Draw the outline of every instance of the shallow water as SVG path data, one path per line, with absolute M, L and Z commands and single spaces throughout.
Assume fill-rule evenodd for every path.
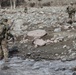
M 70 69 L 73 68 L 76 66 L 76 60 L 71 61 L 67 61 L 63 62 L 59 60 L 49 61 L 44 60 L 40 61 L 34 61 L 33 59 L 29 59 L 23 60 L 19 57 L 15 57 L 11 58 L 11 59 L 7 64 L 6 62 L 6 66 L 10 67 L 9 68 L 3 69 L 3 65 L 5 64 L 3 60 L 1 61 L 0 62 L 0 75 L 73 75 L 73 72 L 75 72 Z

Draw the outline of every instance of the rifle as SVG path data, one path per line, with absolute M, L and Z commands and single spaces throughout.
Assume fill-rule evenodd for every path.
M 14 43 L 14 37 L 10 32 L 12 25 L 13 27 L 13 21 L 9 27 L 9 23 L 8 25 L 7 22 L 2 24 L 4 25 L 4 27 L 2 32 L 1 35 L 3 35 L 3 38 L 6 38 L 8 41 L 11 37 L 13 41 Z
M 13 26 L 13 21 L 9 27 L 8 26 L 7 33 L 8 31 L 7 35 L 7 40 L 9 36 L 11 39 L 12 37 L 13 43 L 14 41 L 15 40 L 13 35 L 9 32 L 10 31 L 12 26 Z

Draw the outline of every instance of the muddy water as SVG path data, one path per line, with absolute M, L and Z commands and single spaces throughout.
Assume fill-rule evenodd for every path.
M 76 65 L 76 60 L 72 61 L 67 61 L 63 62 L 59 60 L 49 61 L 42 60 L 40 61 L 35 61 L 31 59 L 22 60 L 20 57 L 15 57 L 11 58 L 11 59 L 7 64 L 6 62 L 6 66 L 9 68 L 4 67 L 3 69 L 3 65 L 5 64 L 3 60 L 1 61 L 0 62 L 0 75 L 73 75 L 74 72 L 76 72 L 71 69 L 74 68 Z

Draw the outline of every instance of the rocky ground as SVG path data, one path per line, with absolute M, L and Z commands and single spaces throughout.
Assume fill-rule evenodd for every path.
M 3 75 L 76 75 L 76 60 L 72 61 L 68 62 L 70 61 L 62 62 L 60 60 L 56 61 L 58 60 L 50 61 L 44 61 L 46 60 L 39 61 L 35 61 L 31 59 L 22 60 L 20 57 L 14 57 L 12 58 L 11 58 L 10 62 L 6 63 L 6 65 L 9 67 L 4 66 L 6 67 L 3 67 L 5 64 L 3 61 L 0 61 L 0 74 Z
M 9 49 L 12 54 L 12 56 L 11 56 L 11 53 L 10 56 L 11 59 L 8 63 L 7 65 L 11 68 L 4 71 L 2 68 L 0 73 L 3 73 L 0 75 L 28 75 L 48 75 L 75 75 L 73 70 L 71 70 L 72 67 L 74 70 L 75 65 L 76 53 L 76 24 L 75 22 L 71 25 L 67 23 L 68 19 L 68 14 L 66 12 L 66 5 L 65 7 L 61 7 L 57 6 L 59 7 L 52 7 L 34 8 L 28 8 L 28 12 L 26 13 L 24 13 L 22 8 L 14 10 L 6 9 L 0 9 L 0 18 L 4 18 L 3 17 L 10 19 L 9 23 L 12 22 L 11 33 L 16 37 L 15 42 L 16 43 L 9 42 Z M 17 50 L 18 48 L 18 52 L 17 53 L 13 53 L 11 51 L 14 50 L 14 51 Z M 1 62 L 0 62 L 2 66 L 4 64 L 2 60 Z M 13 56 L 15 56 L 16 57 L 12 58 L 11 57 Z M 9 63 L 11 65 L 8 65 Z M 44 61 L 47 60 L 49 61 Z M 11 48 L 12 46 L 12 50 Z M 26 59 L 27 58 L 29 59 Z M 33 59 L 35 60 L 32 60 Z M 18 61 L 20 62 L 17 62 Z

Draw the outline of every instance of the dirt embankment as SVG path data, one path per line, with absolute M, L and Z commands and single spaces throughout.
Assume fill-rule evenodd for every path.
M 66 1 L 62 0 L 29 0 L 31 1 L 27 0 L 26 0 L 27 4 L 27 5 L 31 5 L 34 4 L 34 6 L 38 6 L 42 5 L 43 6 L 55 6 L 66 5 L 70 3 L 71 1 L 71 0 L 65 0 Z M 72 2 L 76 3 L 76 1 L 74 0 L 72 0 L 72 1 Z

